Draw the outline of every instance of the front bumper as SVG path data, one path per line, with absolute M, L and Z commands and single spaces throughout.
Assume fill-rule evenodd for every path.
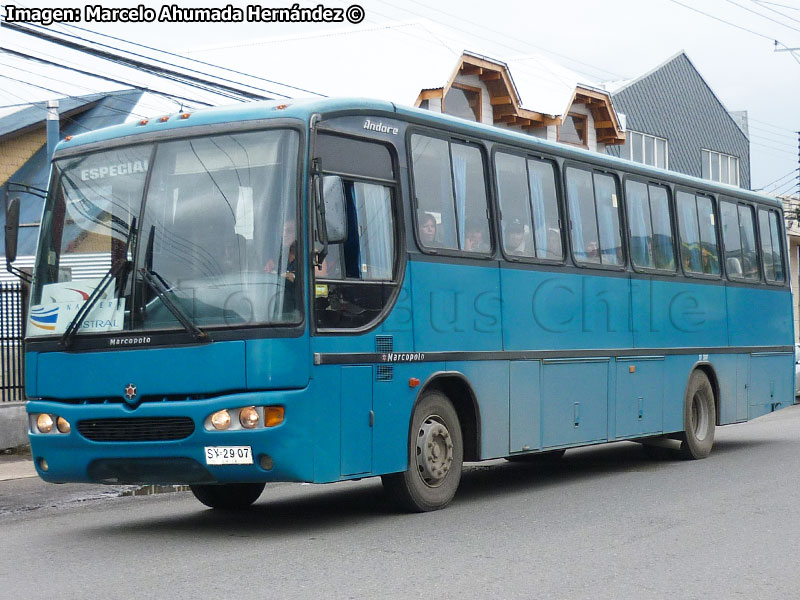
M 29 414 L 46 413 L 63 417 L 73 426 L 68 434 L 29 432 L 34 463 L 41 478 L 50 482 L 70 482 L 170 484 L 256 482 L 273 481 L 313 481 L 313 422 L 309 390 L 300 390 L 239 393 L 201 400 L 145 402 L 133 409 L 122 403 L 94 404 L 77 404 L 40 400 L 30 401 L 26 407 Z M 164 418 L 162 417 L 189 417 L 194 423 L 194 431 L 182 439 L 167 441 L 92 441 L 79 432 L 79 422 L 92 419 Z M 208 431 L 204 425 L 207 417 L 218 410 L 250 406 L 284 406 L 286 419 L 280 425 L 249 430 Z M 206 446 L 251 446 L 254 460 L 252 465 L 206 465 L 205 453 Z M 261 465 L 270 463 L 259 459 L 266 455 L 271 459 L 272 467 L 267 469 Z

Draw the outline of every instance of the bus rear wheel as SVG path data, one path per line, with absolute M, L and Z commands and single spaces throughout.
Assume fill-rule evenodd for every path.
M 257 500 L 265 488 L 265 483 L 237 483 L 235 484 L 226 484 L 208 485 L 204 484 L 190 485 L 190 489 L 196 498 L 203 504 L 211 508 L 226 510 L 238 510 L 247 508 Z
M 429 392 L 422 397 L 413 411 L 409 439 L 409 466 L 406 471 L 382 476 L 383 485 L 390 498 L 403 509 L 415 512 L 425 512 L 444 508 L 453 499 L 460 481 L 463 462 L 463 440 L 457 413 L 448 398 L 437 392 Z
M 684 407 L 684 431 L 681 437 L 680 453 L 683 458 L 690 459 L 701 459 L 707 457 L 710 453 L 714 442 L 716 414 L 714 391 L 706 373 L 696 369 L 691 375 L 685 396 Z

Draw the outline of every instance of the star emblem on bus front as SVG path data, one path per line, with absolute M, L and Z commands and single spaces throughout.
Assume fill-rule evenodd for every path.
M 137 388 L 135 384 L 129 383 L 125 389 L 125 393 L 127 400 L 131 400 L 135 398 L 137 394 Z

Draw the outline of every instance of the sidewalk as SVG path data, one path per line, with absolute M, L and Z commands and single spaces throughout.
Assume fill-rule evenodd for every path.
M 32 461 L 29 446 L 18 450 L 13 454 L 0 454 L 0 482 L 4 481 L 36 477 L 38 476 Z

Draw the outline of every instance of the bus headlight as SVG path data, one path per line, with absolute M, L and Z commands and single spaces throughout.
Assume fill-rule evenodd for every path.
M 229 412 L 226 410 L 222 410 L 215 413 L 211 416 L 211 423 L 215 429 L 221 430 L 225 430 L 229 428 L 231 423 L 231 418 Z
M 242 426 L 247 429 L 251 429 L 255 428 L 258 424 L 259 420 L 259 415 L 255 408 L 256 407 L 246 407 L 239 410 L 239 420 Z
M 36 422 L 37 429 L 42 433 L 49 433 L 52 431 L 54 423 L 52 418 L 49 414 L 43 413 L 38 415 Z
M 66 419 L 62 417 L 58 417 L 56 421 L 56 426 L 59 432 L 65 434 L 70 433 L 71 429 L 71 425 Z

